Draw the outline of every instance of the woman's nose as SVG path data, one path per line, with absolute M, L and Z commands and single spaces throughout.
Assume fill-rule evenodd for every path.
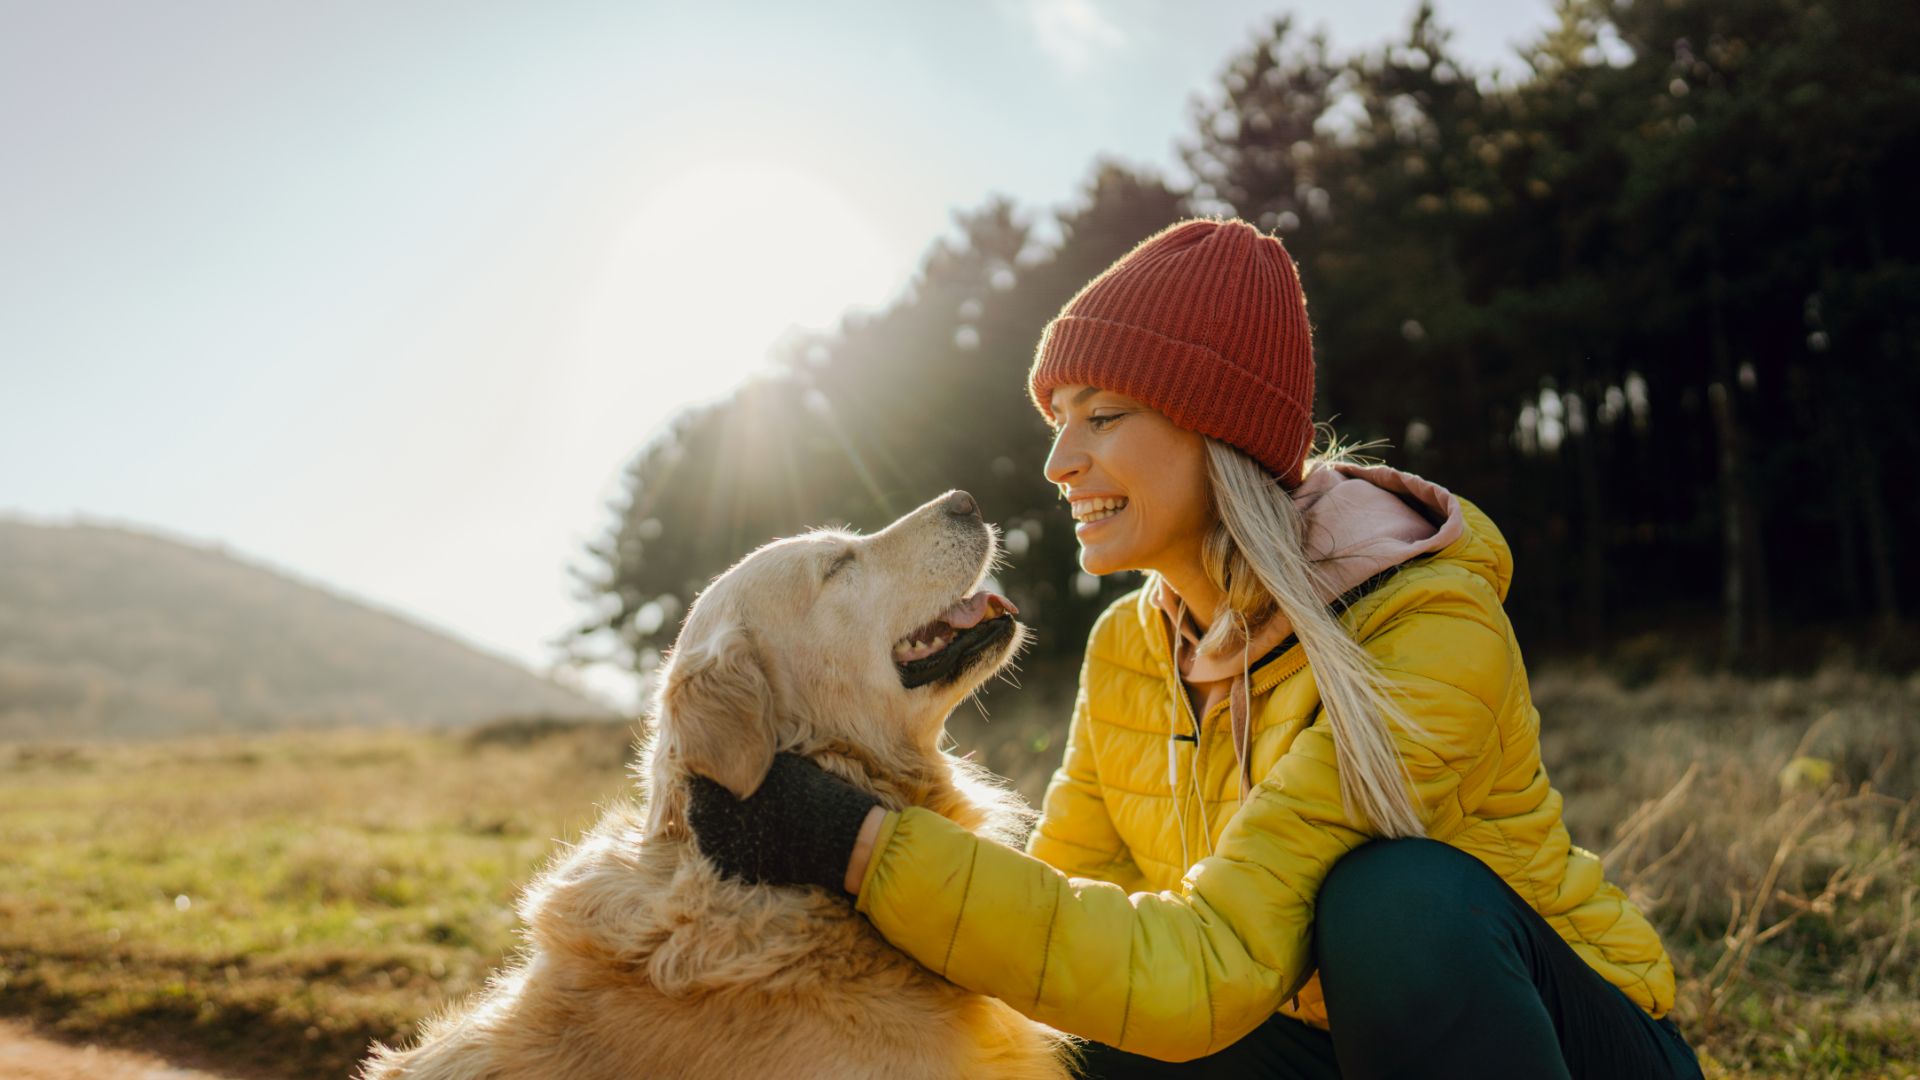
M 1063 438 L 1055 443 L 1044 465 L 1044 474 L 1047 480 L 1057 486 L 1064 486 L 1075 476 L 1083 472 L 1086 466 L 1086 456 L 1068 446 Z

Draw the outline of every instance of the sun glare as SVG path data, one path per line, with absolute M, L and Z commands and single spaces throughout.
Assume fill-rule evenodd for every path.
M 829 184 L 802 170 L 765 161 L 712 162 L 672 175 L 646 191 L 638 211 L 613 243 L 586 325 L 587 350 L 597 364 L 633 365 L 643 374 L 650 397 L 688 403 L 717 396 L 766 363 L 771 345 L 792 326 L 827 328 L 848 308 L 878 305 L 891 293 L 906 269 L 892 266 L 880 231 L 859 208 Z

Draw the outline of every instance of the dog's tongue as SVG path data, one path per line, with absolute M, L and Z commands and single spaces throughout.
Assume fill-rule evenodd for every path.
M 998 608 L 1010 614 L 1018 614 L 1018 609 L 1003 596 L 983 589 L 957 603 L 939 617 L 939 621 L 945 622 L 956 631 L 966 629 L 976 625 L 989 615 L 990 603 L 997 603 Z

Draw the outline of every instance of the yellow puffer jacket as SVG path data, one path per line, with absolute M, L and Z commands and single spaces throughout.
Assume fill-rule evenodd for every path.
M 886 816 L 856 904 L 889 940 L 934 971 L 1060 1029 L 1151 1057 L 1178 1062 L 1209 1054 L 1240 1039 L 1278 1010 L 1325 1029 L 1328 1024 L 1309 947 L 1315 893 L 1333 861 L 1371 837 L 1341 809 L 1334 744 L 1303 649 L 1296 644 L 1251 673 L 1252 758 L 1258 782 L 1243 805 L 1224 703 L 1200 719 L 1200 745 L 1181 743 L 1184 770 L 1198 769 L 1211 836 L 1184 771 L 1181 812 L 1170 803 L 1167 749 L 1170 720 L 1185 697 L 1170 657 L 1167 620 L 1140 589 L 1111 605 L 1093 629 L 1062 766 L 1051 782 L 1028 856 L 979 838 L 917 806 Z M 1497 872 L 1596 970 L 1657 1019 L 1672 1006 L 1673 969 L 1655 930 L 1618 887 L 1606 882 L 1597 856 L 1571 844 L 1538 750 L 1539 719 L 1503 602 L 1511 577 L 1510 550 L 1490 519 L 1462 498 L 1466 530 L 1453 544 L 1400 566 L 1342 613 L 1341 619 L 1403 693 L 1402 703 L 1429 734 L 1417 740 L 1396 729 L 1430 836 L 1472 854 Z M 1183 867 L 1181 821 L 1197 862 Z

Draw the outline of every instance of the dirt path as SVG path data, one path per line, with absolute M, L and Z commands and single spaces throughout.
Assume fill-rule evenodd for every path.
M 90 1045 L 77 1046 L 56 1042 L 34 1035 L 28 1027 L 15 1021 L 0 1020 L 0 1078 L 7 1080 L 226 1080 L 215 1074 L 172 1066 L 162 1059 L 145 1054 L 106 1049 Z

